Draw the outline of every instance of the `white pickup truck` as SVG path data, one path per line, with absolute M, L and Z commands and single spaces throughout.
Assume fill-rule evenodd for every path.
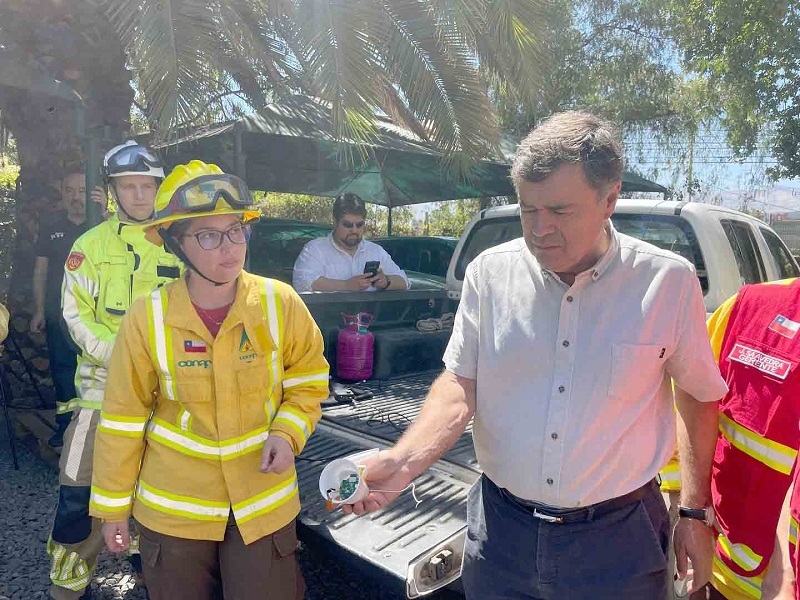
M 462 436 L 452 449 L 432 468 L 416 481 L 416 495 L 421 501 L 417 506 L 409 493 L 384 510 L 361 518 L 326 511 L 317 483 L 323 464 L 333 458 L 371 448 L 384 448 L 394 443 L 417 414 L 437 371 L 428 370 L 363 384 L 373 395 L 360 401 L 325 406 L 320 424 L 297 464 L 303 510 L 299 518 L 304 539 L 330 542 L 354 558 L 371 564 L 395 576 L 410 599 L 425 595 L 445 586 L 457 587 L 465 538 L 467 491 L 480 474 L 469 430 Z M 706 308 L 710 313 L 744 284 L 799 276 L 800 269 L 783 242 L 764 222 L 739 212 L 705 204 L 670 201 L 620 200 L 612 220 L 617 230 L 682 255 L 694 264 L 705 296 Z M 414 300 L 441 312 L 452 310 L 460 297 L 465 266 L 483 250 L 521 236 L 518 205 L 511 205 L 484 210 L 471 221 L 459 242 L 448 270 L 446 298 L 443 293 L 416 292 Z M 319 298 L 306 300 L 317 321 L 324 318 Z M 402 291 L 383 297 L 380 301 L 402 302 Z

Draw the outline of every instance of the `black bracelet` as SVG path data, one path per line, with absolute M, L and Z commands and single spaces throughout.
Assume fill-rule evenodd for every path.
M 386 285 L 381 288 L 381 291 L 385 291 L 386 290 L 390 287 L 391 283 L 389 276 L 385 276 L 386 278 Z

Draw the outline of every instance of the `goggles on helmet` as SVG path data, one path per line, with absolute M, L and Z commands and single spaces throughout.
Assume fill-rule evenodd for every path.
M 103 168 L 104 173 L 107 177 L 122 173 L 138 172 L 145 173 L 149 173 L 152 168 L 162 168 L 161 160 L 151 151 L 147 148 L 138 144 L 123 147 L 107 159 L 106 163 Z
M 201 212 L 212 212 L 215 208 L 219 199 L 223 199 L 231 209 L 249 209 L 253 204 L 253 200 L 249 190 L 244 181 L 234 175 L 224 174 L 212 174 L 198 177 L 182 185 L 175 191 L 166 207 L 155 211 L 154 219 L 157 221 L 171 216 Z

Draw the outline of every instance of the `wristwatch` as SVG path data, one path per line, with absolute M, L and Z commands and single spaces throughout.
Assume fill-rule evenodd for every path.
M 682 506 L 678 506 L 678 513 L 680 518 L 687 518 L 699 520 L 709 527 L 713 527 L 715 523 L 715 517 L 713 507 L 709 506 L 704 508 L 691 508 Z

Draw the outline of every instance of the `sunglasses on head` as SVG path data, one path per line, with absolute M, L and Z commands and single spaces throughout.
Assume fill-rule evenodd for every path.
M 359 229 L 365 227 L 365 222 L 364 220 L 356 222 L 352 222 L 348 220 L 343 220 L 339 221 L 341 226 L 347 229 L 357 228 Z

